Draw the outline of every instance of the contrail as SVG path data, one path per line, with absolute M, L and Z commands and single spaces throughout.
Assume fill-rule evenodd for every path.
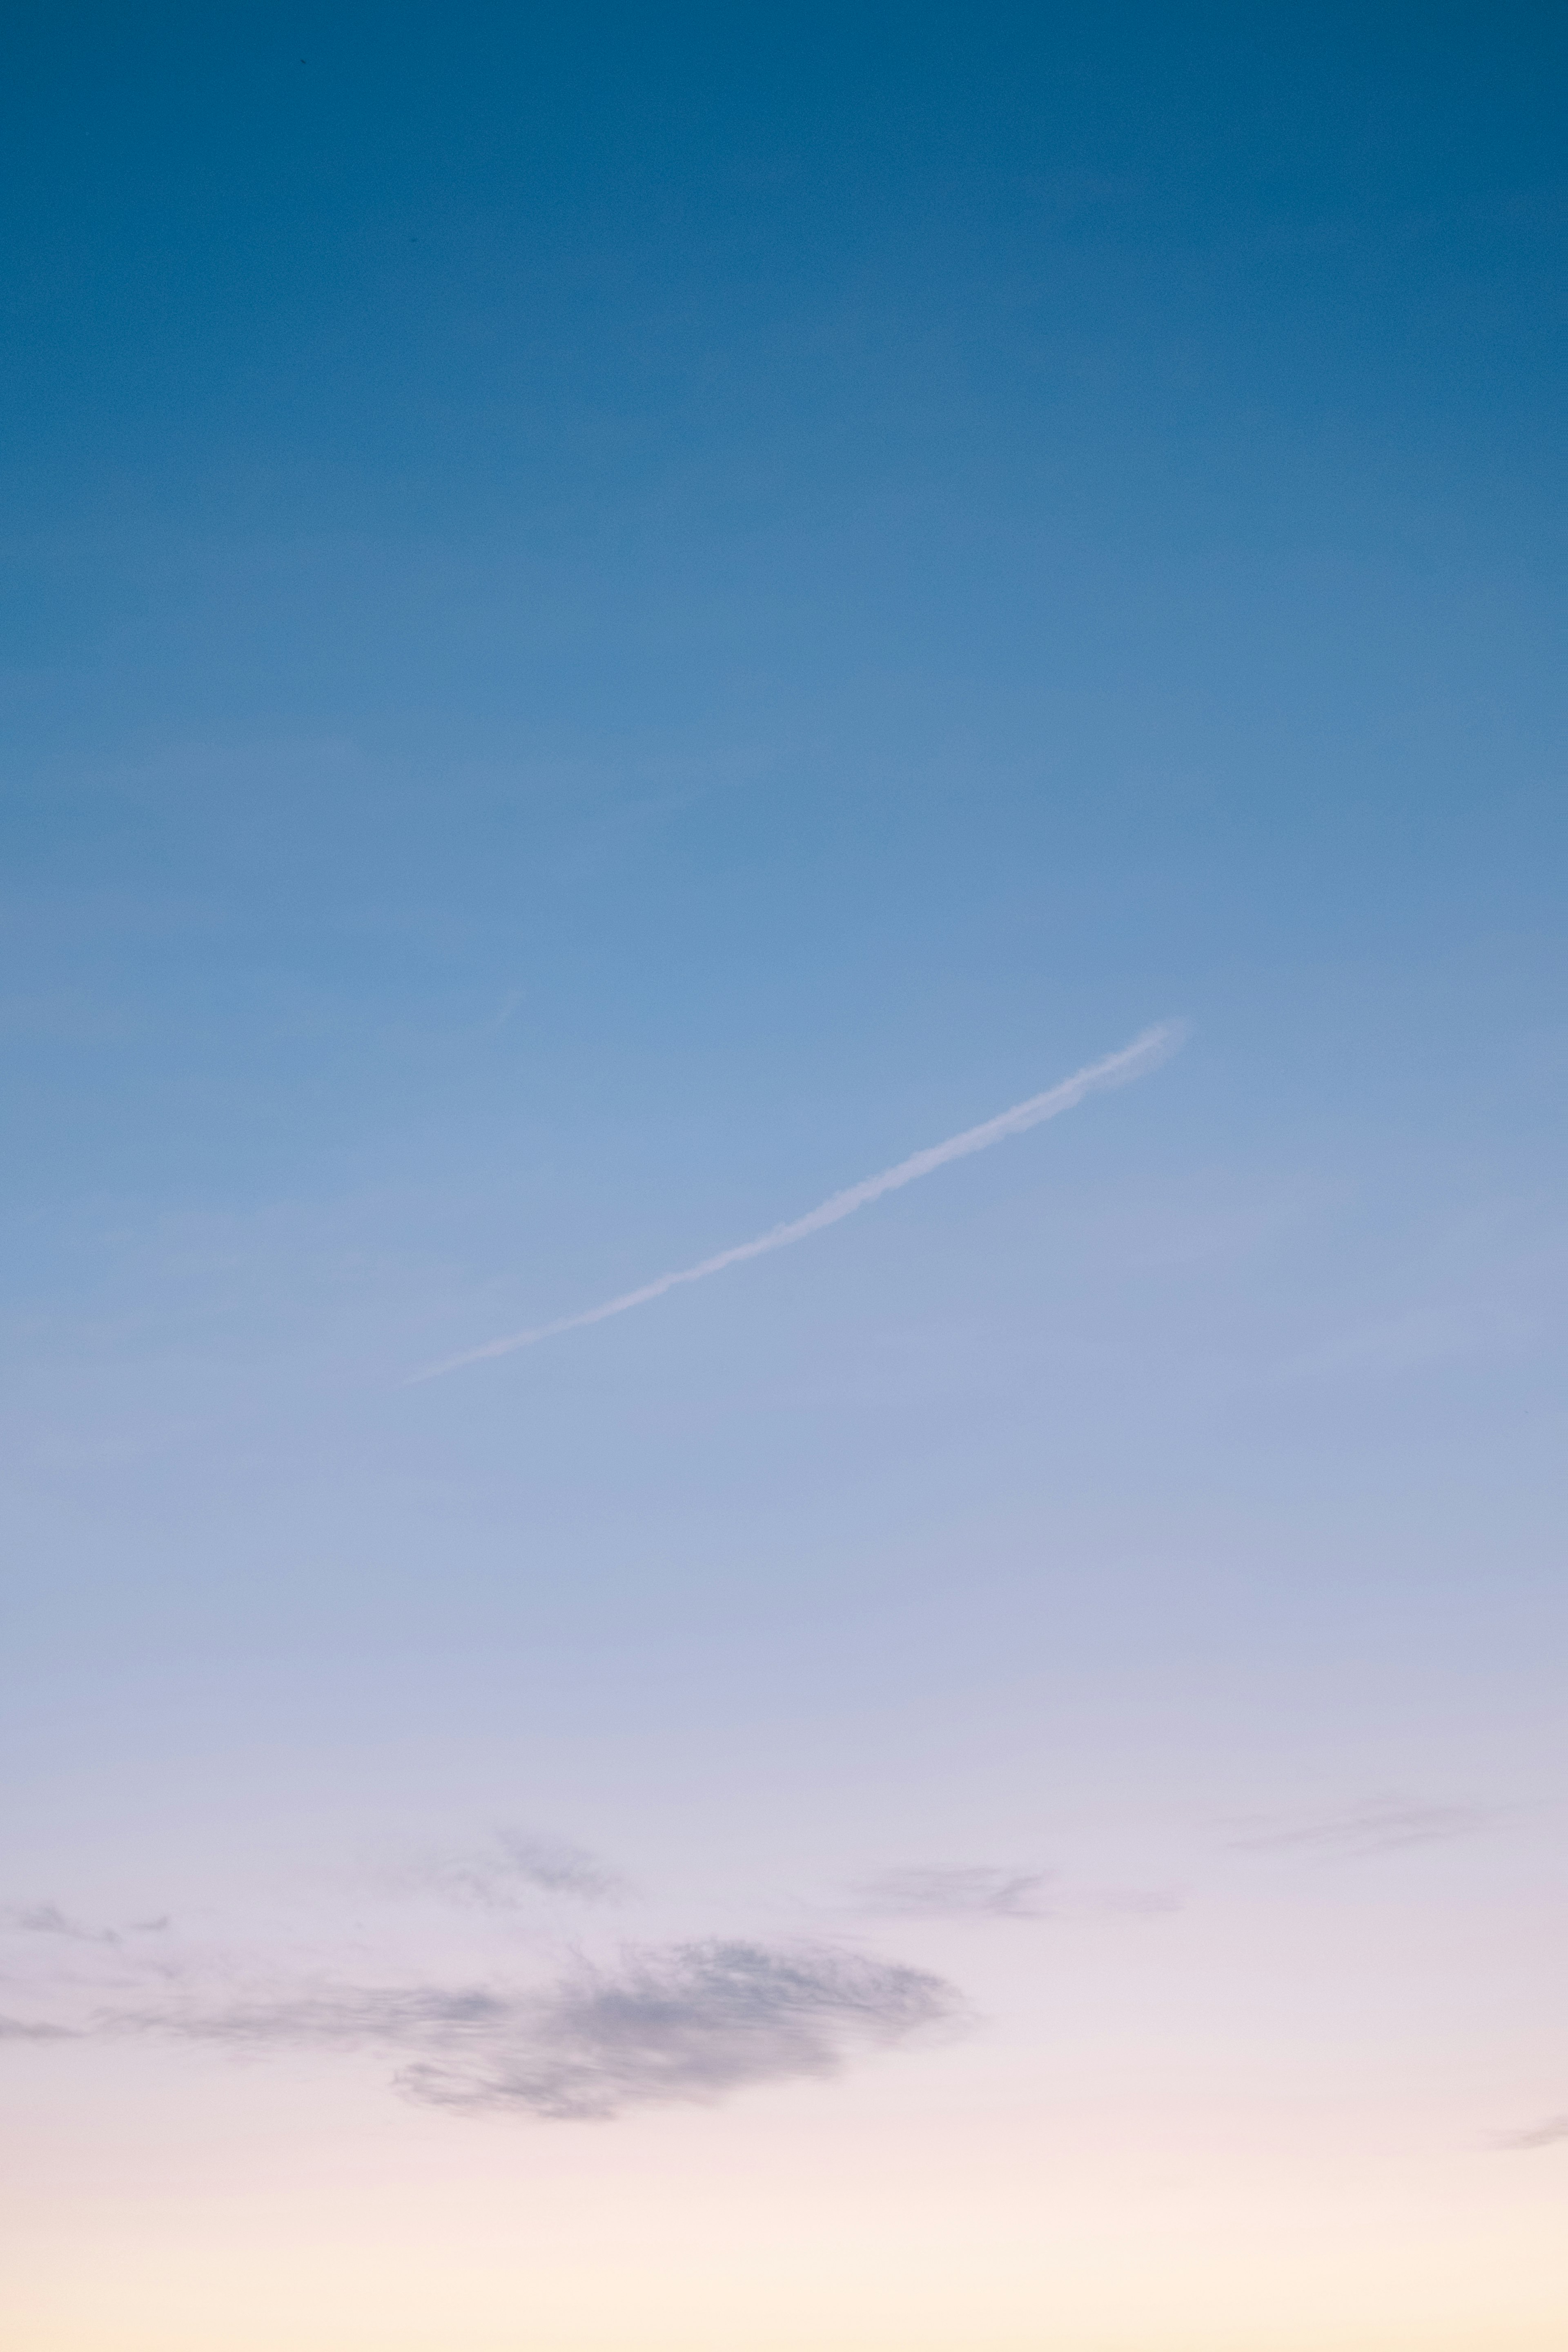
M 510 1353 L 566 1332 L 595 1324 L 654 1300 L 675 1287 L 705 1279 L 735 1265 L 792 1244 L 842 1220 L 870 1202 L 958 1159 L 975 1153 L 1072 1108 L 1092 1092 L 1118 1087 L 1142 1076 L 1178 1050 L 1188 1034 L 1188 1024 L 1172 1020 L 1146 1030 L 1129 1045 L 982 1124 L 917 1152 L 889 1169 L 843 1190 L 801 1217 L 587 1310 L 493 1340 L 442 1360 L 414 1376 L 416 1381 L 436 1378 L 472 1363 Z

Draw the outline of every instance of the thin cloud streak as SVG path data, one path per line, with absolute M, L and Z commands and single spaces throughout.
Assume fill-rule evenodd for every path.
M 489 1853 L 450 1855 L 426 1861 L 404 1874 L 405 1883 L 425 1888 L 460 1906 L 491 1911 L 514 1910 L 531 1896 L 567 1899 L 589 1905 L 623 1901 L 632 1890 L 625 1876 L 585 1849 L 554 1839 L 502 1830 L 497 1833 Z
M 976 1921 L 1061 1922 L 1109 1917 L 1164 1917 L 1181 1907 L 1181 1896 L 1171 1889 L 1077 1889 L 1063 1885 L 1056 1872 L 984 1864 L 894 1869 L 861 1881 L 848 1890 L 855 1909 L 874 1916 Z
M 1472 1804 L 1425 1802 L 1394 1797 L 1375 1799 L 1344 1812 L 1304 1822 L 1250 1825 L 1229 1841 L 1234 1851 L 1264 1853 L 1299 1853 L 1325 1858 L 1370 1856 L 1476 1834 L 1494 1824 L 1498 1810 Z
M 1013 1871 L 986 1864 L 942 1868 L 910 1868 L 890 1871 L 863 1883 L 856 1890 L 865 1906 L 882 1915 L 940 1917 L 984 1916 L 1031 1920 L 1047 1916 L 1046 1891 L 1052 1883 L 1050 1873 Z
M 915 1153 L 892 1167 L 837 1193 L 808 1213 L 681 1270 L 671 1272 L 598 1307 L 499 1339 L 447 1358 L 414 1375 L 410 1384 L 434 1379 L 476 1362 L 496 1358 L 604 1320 L 658 1298 L 675 1287 L 703 1280 L 733 1265 L 790 1245 L 832 1225 L 876 1200 L 952 1161 L 982 1150 L 1073 1108 L 1091 1093 L 1116 1088 L 1142 1077 L 1180 1049 L 1189 1033 L 1185 1021 L 1168 1021 L 1146 1030 L 1128 1046 L 1089 1066 L 1059 1084 L 984 1123 Z

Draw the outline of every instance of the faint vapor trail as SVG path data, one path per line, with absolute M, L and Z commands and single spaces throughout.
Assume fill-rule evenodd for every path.
M 1171 1020 L 1146 1030 L 1128 1046 L 1088 1066 L 1051 1088 L 970 1129 L 915 1153 L 891 1168 L 837 1193 L 808 1213 L 679 1271 L 668 1273 L 640 1287 L 595 1307 L 489 1342 L 444 1360 L 414 1376 L 415 1382 L 437 1378 L 468 1364 L 510 1353 L 550 1338 L 601 1321 L 656 1299 L 675 1287 L 704 1279 L 734 1265 L 787 1246 L 837 1222 L 886 1193 L 900 1188 L 953 1160 L 978 1151 L 1070 1109 L 1092 1092 L 1117 1087 L 1142 1076 L 1178 1050 L 1188 1034 L 1188 1024 Z

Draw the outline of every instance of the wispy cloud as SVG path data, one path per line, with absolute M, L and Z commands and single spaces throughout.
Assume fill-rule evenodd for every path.
M 9 1938 L 10 2011 L 0 2018 L 0 2043 L 92 2042 L 134 2035 L 256 2053 L 366 2051 L 385 2057 L 397 2089 L 425 2105 L 557 2118 L 610 2117 L 636 2105 L 710 2101 L 748 2085 L 836 2074 L 855 2057 L 906 2042 L 963 2014 L 955 1989 L 931 1972 L 841 1943 L 710 1936 L 593 1955 L 574 1942 L 532 1980 L 498 1975 L 479 1951 L 494 1951 L 484 1930 L 471 1958 L 454 1957 L 450 1918 L 441 1927 L 442 1958 L 370 1954 L 362 1916 L 323 1946 L 318 1922 L 274 1923 L 265 1937 L 190 1948 L 158 1935 L 88 1927 L 58 1904 L 45 1901 L 0 1910 Z M 471 1854 L 441 1858 L 413 1874 L 416 1885 L 470 1911 L 510 1911 L 537 1895 L 595 1906 L 624 1893 L 627 1882 L 584 1847 L 514 1831 Z
M 876 1200 L 962 1158 L 971 1155 L 1069 1110 L 1092 1093 L 1123 1086 L 1147 1074 L 1178 1050 L 1188 1034 L 1185 1023 L 1172 1021 L 1151 1027 L 1127 1046 L 984 1123 L 915 1153 L 892 1167 L 840 1192 L 806 1214 L 592 1308 L 492 1340 L 445 1359 L 415 1376 L 416 1381 L 436 1378 L 474 1362 L 502 1356 L 566 1332 L 597 1323 L 658 1298 L 675 1287 L 702 1280 L 745 1261 L 787 1247 L 844 1219 Z
M 116 1929 L 94 1927 L 70 1917 L 54 1902 L 42 1902 L 30 1905 L 9 1906 L 0 1910 L 0 1927 L 14 1933 L 60 1937 L 74 1942 L 117 1946 L 121 1937 Z
M 1568 2142 L 1568 2113 L 1556 2115 L 1533 2126 L 1496 2137 L 1491 2145 L 1499 2151 L 1526 2151 L 1541 2149 Z
M 393 2079 L 407 2096 L 446 2108 L 510 2112 L 552 2119 L 606 2119 L 637 2105 L 709 2102 L 747 2085 L 834 2074 L 858 2052 L 894 2046 L 960 2016 L 962 2004 L 951 1985 L 923 1970 L 829 1947 L 715 1940 L 627 1951 L 613 1969 L 583 1962 L 540 1991 L 487 1985 L 321 1988 L 213 2009 L 177 2006 L 104 2017 L 102 2032 L 142 2032 L 246 2049 L 381 2049 L 405 2059 Z
M 1181 1896 L 1171 1889 L 1079 1887 L 1065 1883 L 1057 1872 L 988 1864 L 898 1868 L 861 1880 L 847 1890 L 854 1909 L 871 1916 L 952 1920 L 1070 1921 L 1111 1917 L 1150 1918 L 1166 1916 L 1181 1907 Z
M 493 1911 L 511 1910 L 532 1897 L 541 1895 L 594 1905 L 621 1900 L 631 1891 L 626 1877 L 587 1850 L 569 1843 L 542 1836 L 505 1831 L 498 1832 L 489 1850 L 435 1857 L 416 1865 L 402 1875 L 462 1906 Z
M 1046 1896 L 1052 1879 L 1047 1872 L 1024 1872 L 986 1865 L 894 1869 L 862 1882 L 853 1890 L 863 1908 L 886 1915 L 938 1917 L 986 1916 L 1023 1920 L 1041 1918 L 1051 1906 Z
M 1390 1797 L 1374 1799 L 1336 1813 L 1294 1822 L 1263 1822 L 1239 1827 L 1229 1842 L 1235 1849 L 1258 1853 L 1301 1853 L 1327 1857 L 1372 1855 L 1473 1834 L 1489 1826 L 1497 1817 L 1495 1809 L 1471 1804 L 1428 1802 Z

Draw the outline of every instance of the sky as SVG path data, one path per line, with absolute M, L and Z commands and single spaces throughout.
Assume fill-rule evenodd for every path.
M 1568 2334 L 1562 1465 L 1568 1425 L 1563 726 L 1564 16 L 1543 5 L 560 10 L 482 5 L 16 5 L 0 105 L 4 1185 L 0 2318 L 22 2352 L 1559 2352 Z

